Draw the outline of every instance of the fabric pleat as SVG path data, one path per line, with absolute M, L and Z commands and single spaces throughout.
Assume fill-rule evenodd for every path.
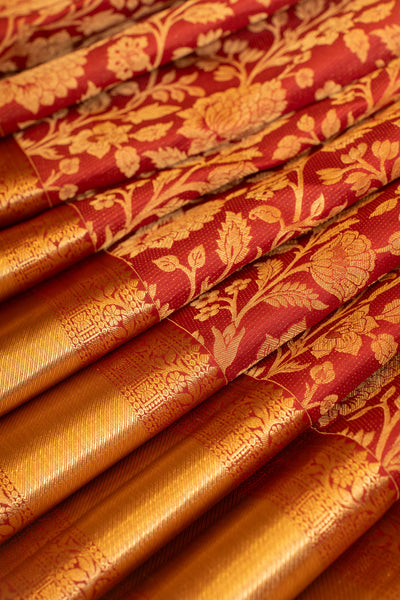
M 284 169 L 244 188 L 192 208 L 172 221 L 122 242 L 105 254 L 100 254 L 9 303 L 3 310 L 4 324 L 0 332 L 6 351 L 0 361 L 3 394 L 0 410 L 2 414 L 105 354 L 183 306 L 242 266 L 298 233 L 308 229 L 356 200 L 364 193 L 397 176 L 399 167 L 399 142 L 390 142 L 398 128 L 394 120 L 400 109 L 396 103 L 377 117 L 373 134 L 361 125 L 317 152 Z M 303 271 L 312 268 L 309 277 L 314 285 L 330 288 L 337 302 L 346 300 L 371 281 L 369 274 L 381 260 L 382 268 L 375 277 L 384 273 L 386 256 L 389 270 L 397 265 L 398 235 L 394 228 L 392 235 L 374 241 L 360 232 L 342 232 L 335 245 L 327 242 L 328 253 L 344 248 L 344 256 L 337 261 L 344 270 L 354 261 L 355 275 L 347 282 L 325 282 L 325 274 L 316 266 L 295 267 Z M 297 276 L 297 283 L 281 282 L 277 289 L 291 294 L 288 304 L 295 307 L 321 310 L 328 307 Z M 205 338 L 200 328 L 210 325 L 209 317 L 223 318 L 218 302 L 204 308 L 196 318 L 188 307 L 178 325 L 194 333 L 197 329 L 188 324 L 184 315 L 195 325 L 199 323 L 198 340 Z M 236 327 L 207 342 L 218 346 L 219 354 L 231 353 L 245 332 L 244 322 L 235 333 Z M 392 212 L 377 209 L 375 220 L 383 229 L 376 229 L 373 220 L 368 220 L 372 235 L 381 236 L 393 228 Z M 282 259 L 271 262 L 272 270 L 266 267 L 264 275 L 258 275 L 258 267 L 249 267 L 249 280 L 239 284 L 232 300 L 255 278 L 268 280 L 282 264 Z M 372 206 L 388 202 L 397 204 L 398 184 L 395 180 L 373 202 Z M 324 256 L 324 251 L 313 248 L 313 236 L 303 243 L 305 255 L 313 249 L 316 256 Z M 301 248 L 285 251 L 286 270 Z M 260 281 L 256 305 L 265 307 L 263 285 Z M 36 350 L 39 337 L 49 341 L 40 353 Z M 277 298 L 266 303 L 285 309 Z M 323 186 L 324 194 L 314 183 L 315 174 Z M 349 150 L 348 155 L 333 152 L 336 147 Z M 372 142 L 378 130 L 383 142 Z M 207 298 L 216 298 L 219 292 L 215 290 Z M 354 249 L 361 254 L 353 259 Z M 199 305 L 209 302 L 202 298 Z M 331 166 L 321 169 L 322 164 Z
M 279 119 L 259 132 L 229 145 L 221 151 L 182 162 L 181 166 L 84 198 L 78 202 L 60 206 L 26 222 L 4 231 L 0 240 L 0 262 L 1 266 L 0 297 L 3 301 L 77 262 L 95 251 L 108 248 L 119 239 L 157 218 L 163 217 L 200 196 L 217 190 L 249 175 L 278 165 L 345 129 L 349 125 L 366 117 L 396 99 L 400 86 L 400 60 L 394 60 L 389 65 L 370 74 L 327 98 Z
M 399 595 L 400 369 L 400 0 L 0 0 L 0 600 L 394 600 Z
M 400 591 L 400 578 L 398 558 L 398 552 L 400 537 L 400 503 L 396 502 L 383 518 L 363 536 L 313 583 L 299 596 L 299 600 L 316 600 L 322 598 L 335 598 L 339 593 L 342 600 L 349 600 L 355 598 L 362 598 L 366 600 L 371 600 L 378 597 L 389 598 L 397 598 Z
M 187 157 L 211 150 L 220 144 L 253 132 L 284 114 L 312 103 L 316 95 L 321 98 L 376 69 L 376 62 L 386 64 L 397 56 L 389 42 L 383 44 L 368 22 L 359 31 L 364 41 L 364 53 L 372 46 L 377 48 L 353 63 L 348 61 L 349 32 L 336 31 L 335 25 L 340 18 L 346 20 L 347 0 L 339 0 L 326 8 L 332 15 L 327 21 L 335 31 L 321 31 L 320 5 L 316 16 L 289 9 L 287 17 L 260 26 L 260 32 L 248 28 L 232 34 L 223 44 L 213 43 L 198 57 L 156 70 L 135 80 L 130 80 L 106 93 L 100 93 L 66 112 L 60 111 L 12 137 L 5 138 L 0 145 L 0 151 L 9 159 L 1 166 L 7 192 L 0 207 L 0 226 L 7 226 L 88 191 L 114 185 L 151 170 L 173 166 Z M 7 175 L 9 161 L 21 164 L 12 178 Z M 335 84 L 324 88 L 328 75 L 321 63 L 330 64 L 328 81 Z M 337 61 L 329 63 L 333 43 L 337 50 Z M 390 23 L 400 15 L 397 9 L 390 17 Z M 320 43 L 310 48 L 311 40 L 318 39 Z M 294 40 L 290 45 L 284 43 L 287 38 Z M 282 71 L 281 63 L 289 65 Z
M 185 56 L 197 48 L 219 39 L 227 32 L 245 27 L 259 16 L 264 17 L 268 8 L 273 12 L 288 3 L 282 0 L 237 0 L 233 4 L 227 0 L 212 3 L 207 0 L 187 0 L 149 17 L 145 22 L 136 24 L 105 39 L 27 71 L 2 80 L 0 84 L 0 91 L 2 99 L 0 125 L 5 135 L 19 129 L 19 124 L 35 118 L 40 119 L 111 87 L 117 83 L 154 69 L 176 58 Z M 217 35 L 207 39 L 210 24 L 220 24 Z
M 309 425 L 310 416 L 322 415 L 317 422 L 326 434 L 326 425 L 337 410 L 343 415 L 342 404 L 335 405 L 335 400 L 321 402 L 321 396 L 329 390 L 328 384 L 335 378 L 335 368 L 338 372 L 337 390 L 349 386 L 345 372 L 326 359 L 318 346 L 321 339 L 332 339 L 334 333 L 350 329 L 360 311 L 370 320 L 367 329 L 387 317 L 384 310 L 391 306 L 391 298 L 398 296 L 398 277 L 388 277 L 350 305 L 352 309 L 339 311 L 339 315 L 328 319 L 318 333 L 312 329 L 295 342 L 299 349 L 290 349 L 290 360 L 277 356 L 269 372 L 264 364 L 259 367 L 265 378 L 251 380 L 250 373 L 233 383 L 226 394 L 219 392 L 218 411 L 214 402 L 207 404 L 215 414 L 199 409 L 200 418 L 208 417 L 206 423 L 193 429 L 193 421 L 187 417 L 180 424 L 179 433 L 185 432 L 185 422 L 189 423 L 190 434 L 176 444 L 176 433 L 169 435 L 167 445 L 175 437 L 175 444 L 171 449 L 163 448 L 163 453 L 135 476 L 112 492 L 79 519 L 32 555 L 31 567 L 23 563 L 15 569 L 21 571 L 28 582 L 32 576 L 28 572 L 36 573 L 38 584 L 42 585 L 43 574 L 38 571 L 38 565 L 47 563 L 41 555 L 52 556 L 56 549 L 68 548 L 73 540 L 79 556 L 78 542 L 87 538 L 89 528 L 91 541 L 98 535 L 98 547 L 107 557 L 108 539 L 99 540 L 111 530 L 115 533 L 111 546 L 115 562 L 108 567 L 112 570 L 118 569 L 122 575 L 145 559 L 170 537 L 171 531 L 178 532 L 250 475 L 284 445 L 288 443 Z M 300 391 L 295 394 L 271 381 L 271 372 L 280 373 L 275 362 L 280 361 L 281 372 L 290 372 L 290 364 L 306 351 L 317 357 L 319 349 L 320 355 L 310 371 L 312 385 L 305 385 L 308 394 Z M 373 342 L 366 345 L 364 359 L 371 372 L 371 363 L 379 364 L 383 360 L 376 352 L 377 346 Z M 70 567 L 56 563 L 56 569 L 65 570 L 64 585 Z M 147 447 L 160 448 L 160 439 L 155 438 Z M 103 567 L 98 574 L 104 585 L 107 579 Z M 22 594 L 34 594 L 33 581 Z M 385 338 L 385 332 L 375 331 L 376 340 Z M 20 575 L 10 573 L 9 578 L 20 579 Z M 393 379 L 393 367 L 390 374 L 389 380 Z M 359 375 L 361 381 L 365 376 L 365 372 Z M 389 494 L 390 500 L 394 493 L 392 488 Z M 374 312 L 379 305 L 378 315 Z M 171 492 L 179 489 L 176 495 Z
M 400 449 L 398 441 L 399 363 L 390 364 L 390 376 L 384 376 L 384 383 L 369 382 L 370 388 L 358 390 L 341 404 L 342 414 L 332 426 L 320 423 L 315 432 L 306 434 L 273 463 L 261 471 L 253 485 L 249 484 L 249 497 L 220 520 L 174 560 L 136 589 L 126 595 L 126 599 L 149 600 L 155 598 L 237 598 L 273 597 L 281 599 L 294 597 L 344 550 L 374 523 L 398 498 L 399 471 L 397 462 Z
M 125 27 L 127 18 L 137 20 L 172 4 L 172 0 L 129 1 L 101 0 L 80 0 L 73 2 L 59 0 L 55 2 L 31 2 L 18 1 L 7 4 L 3 2 L 0 8 L 0 73 L 5 74 L 32 67 L 67 53 L 83 43 L 86 45 L 102 35 L 109 35 L 110 28 Z

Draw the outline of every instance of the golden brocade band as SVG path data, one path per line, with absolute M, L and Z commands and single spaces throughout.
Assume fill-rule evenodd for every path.
M 384 517 L 352 546 L 349 550 L 338 558 L 333 565 L 326 570 L 299 596 L 298 600 L 334 600 L 338 598 L 342 600 L 353 600 L 359 598 L 363 600 L 390 599 L 394 600 L 400 597 L 400 575 L 399 552 L 400 530 L 400 502 L 396 502 Z
M 76 581 L 76 569 L 86 570 L 82 566 L 93 560 L 85 544 L 77 544 L 78 533 L 92 542 L 106 556 L 113 557 L 112 566 L 121 575 L 127 575 L 131 569 L 139 565 L 180 531 L 191 523 L 263 463 L 275 451 L 275 447 L 266 443 L 278 413 L 290 406 L 304 419 L 304 415 L 293 397 L 280 387 L 253 381 L 253 393 L 244 385 L 233 393 L 231 402 L 215 414 L 190 436 L 186 437 L 145 469 L 93 507 L 74 524 L 45 545 L 30 560 L 20 564 L 5 579 L 24 599 L 59 600 L 66 596 L 73 599 L 89 592 L 94 584 L 99 594 L 106 591 L 108 571 L 99 568 L 92 570 L 91 576 Z M 75 546 L 75 559 L 73 563 L 67 558 L 62 561 L 54 560 L 55 553 L 66 558 L 73 539 Z M 295 437 L 307 424 L 297 422 L 287 436 Z M 53 583 L 49 596 L 47 582 L 58 582 L 59 588 Z
M 40 179 L 26 155 L 15 140 L 11 137 L 3 139 L 1 143 L 0 180 L 0 228 L 5 227 L 20 219 L 21 214 L 25 219 L 34 214 L 48 208 L 52 205 L 41 184 Z
M 8 302 L 3 308 L 0 332 L 0 344 L 2 351 L 0 358 L 0 415 L 4 414 L 90 363 L 159 320 L 157 309 L 143 284 L 132 269 L 123 260 L 105 254 L 95 258 L 97 268 L 94 270 L 90 260 L 83 262 L 73 270 L 64 273 L 60 281 L 56 277 L 40 287 Z
M 107 356 L 98 366 L 84 370 L 3 418 L 0 423 L 0 454 L 3 469 L 21 495 L 27 500 L 31 513 L 30 518 L 18 524 L 19 529 L 56 504 L 170 424 L 221 387 L 226 382 L 212 356 L 190 335 L 169 321 L 165 321 L 136 340 L 134 349 L 128 344 Z M 8 509 L 8 519 L 20 514 L 20 504 L 16 502 Z
M 0 237 L 0 301 L 19 293 L 56 273 L 61 269 L 65 269 L 79 260 L 83 259 L 94 252 L 94 248 L 87 230 L 82 220 L 72 206 L 63 205 L 55 212 L 51 210 L 35 218 L 20 224 L 18 228 L 18 237 L 13 227 L 2 231 Z
M 95 505 L 168 451 L 208 421 L 220 410 L 237 397 L 239 380 L 233 384 L 227 385 L 200 405 L 131 453 L 123 460 L 112 467 L 50 511 L 34 522 L 5 543 L 0 546 L 0 577 L 12 570 L 24 559 L 32 555 L 57 535 L 76 521 Z M 242 392 L 247 391 L 246 381 L 250 386 L 254 383 L 254 379 L 244 377 L 239 381 L 246 380 L 239 386 Z M 257 387 L 266 388 L 266 384 L 260 383 Z
M 285 600 L 293 598 L 387 510 L 396 499 L 396 492 L 392 480 L 367 451 L 355 442 L 336 435 L 324 438 L 318 435 L 308 437 L 306 444 L 285 453 L 285 461 L 278 462 L 278 468 L 272 473 L 267 470 L 259 487 L 250 491 L 251 495 L 218 522 L 179 556 L 150 578 L 138 589 L 127 595 L 126 600 L 176 600 L 187 597 L 193 600 L 207 600 L 214 597 L 223 600 L 262 598 Z M 357 490 L 355 497 L 346 498 L 345 490 L 353 485 Z M 346 486 L 343 485 L 342 473 L 346 473 Z

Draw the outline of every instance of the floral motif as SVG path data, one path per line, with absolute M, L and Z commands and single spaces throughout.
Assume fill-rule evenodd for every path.
M 136 149 L 132 147 L 127 146 L 117 150 L 115 154 L 116 162 L 117 166 L 124 175 L 128 178 L 132 177 L 136 172 L 139 168 L 140 163 L 140 159 Z
M 372 249 L 370 240 L 364 235 L 360 234 L 356 231 L 346 231 L 343 233 L 339 233 L 335 238 L 315 252 L 311 259 L 311 273 L 315 281 L 324 289 L 328 291 L 344 302 L 356 294 L 368 281 L 370 272 L 375 268 L 375 253 Z
M 117 125 L 112 122 L 108 121 L 96 125 L 91 129 L 83 129 L 75 136 L 71 144 L 70 149 L 71 154 L 78 154 L 85 152 L 100 159 L 104 157 L 109 151 L 112 145 L 116 145 L 128 142 L 129 139 L 127 133 L 131 129 L 131 125 Z
M 134 74 L 151 68 L 149 55 L 145 50 L 148 44 L 148 39 L 144 36 L 138 37 L 124 37 L 118 40 L 116 43 L 109 47 L 107 52 L 108 58 L 107 68 L 115 73 L 119 79 L 124 80 L 131 78 Z
M 381 364 L 384 364 L 394 357 L 398 349 L 398 344 L 394 339 L 393 335 L 386 333 L 381 333 L 376 339 L 371 342 L 371 347 L 375 355 L 376 360 Z
M 64 201 L 67 200 L 74 198 L 78 191 L 78 187 L 74 184 L 65 184 L 60 190 L 59 194 L 60 200 Z
M 31 42 L 27 48 L 28 54 L 26 64 L 27 67 L 31 67 L 50 60 L 65 52 L 66 49 L 72 49 L 73 41 L 68 31 L 62 30 L 48 37 L 37 37 Z
M 27 110 L 33 113 L 37 113 L 41 105 L 50 106 L 54 103 L 56 98 L 63 98 L 67 96 L 69 90 L 78 87 L 78 78 L 84 75 L 83 66 L 87 60 L 79 55 L 71 54 L 63 58 L 62 68 L 55 63 L 51 62 L 41 65 L 39 69 L 31 69 L 20 73 L 15 77 L 4 80 L 2 92 L 2 100 L 1 104 L 5 104 L 14 101 L 21 105 Z
M 360 308 L 346 318 L 344 322 L 333 328 L 327 334 L 319 336 L 312 347 L 311 353 L 318 358 L 330 354 L 333 350 L 357 356 L 362 346 L 362 340 L 361 336 L 369 333 L 378 326 L 374 318 L 368 315 L 368 305 Z
M 335 373 L 333 368 L 333 364 L 329 361 L 325 361 L 323 364 L 318 364 L 310 369 L 310 374 L 316 385 L 320 385 L 329 383 L 335 379 Z
M 61 160 L 59 164 L 59 168 L 61 172 L 66 174 L 69 175 L 77 173 L 79 170 L 79 158 L 75 157 L 71 159 L 68 158 Z
M 286 91 L 278 80 L 272 80 L 262 84 L 258 83 L 248 86 L 243 85 L 237 88 L 229 88 L 223 92 L 218 92 L 208 97 L 198 99 L 192 108 L 183 111 L 181 115 L 185 120 L 179 132 L 189 138 L 194 138 L 192 145 L 192 151 L 200 151 L 208 146 L 210 141 L 221 139 L 231 139 L 244 133 L 250 128 L 254 129 L 262 124 L 273 120 L 281 115 L 286 107 Z
M 208 319 L 217 315 L 221 307 L 221 305 L 217 303 L 215 304 L 210 304 L 200 308 L 199 312 L 194 316 L 194 319 L 201 321 L 209 320 Z

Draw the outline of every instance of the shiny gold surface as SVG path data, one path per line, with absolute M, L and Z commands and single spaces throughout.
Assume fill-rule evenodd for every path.
M 64 269 L 87 256 L 94 251 L 87 229 L 77 213 L 71 206 L 60 206 L 55 213 L 50 210 L 41 215 L 26 222 L 3 231 L 0 236 L 0 302 L 34 285 Z
M 223 382 L 219 369 L 206 351 L 192 337 L 171 323 L 165 321 L 159 328 L 151 330 L 137 340 L 121 348 L 92 367 L 88 368 L 3 418 L 0 424 L 0 452 L 2 468 L 28 503 L 32 514 L 25 524 L 67 496 L 161 430 L 221 386 Z M 187 394 L 185 404 L 163 395 L 169 388 L 169 380 L 179 374 L 182 384 L 197 390 L 193 395 Z M 157 370 L 146 352 L 150 348 L 158 352 L 159 362 Z M 19 515 L 19 503 L 11 499 L 9 503 L 8 515 Z M 149 382 L 156 372 L 158 378 L 157 387 L 152 387 Z M 17 530 L 23 526 L 20 522 Z
M 340 437 L 330 437 L 326 439 L 318 439 L 304 447 L 301 456 L 293 456 L 288 468 L 267 480 L 250 498 L 239 505 L 161 571 L 149 578 L 143 586 L 129 595 L 129 599 L 176 599 L 186 598 L 206 600 L 217 598 L 225 600 L 246 599 L 291 600 L 324 569 L 370 525 L 374 523 L 394 501 L 396 494 L 390 478 L 381 472 L 377 474 L 377 463 L 358 444 Z M 347 484 L 355 486 L 355 497 L 347 497 L 340 480 L 331 476 L 341 469 L 348 475 Z
M 46 196 L 39 178 L 34 168 L 26 155 L 15 140 L 10 136 L 0 141 L 0 227 L 4 227 L 12 223 L 21 218 L 26 218 L 51 206 L 51 202 Z
M 400 596 L 400 572 L 399 553 L 400 531 L 400 502 L 396 502 L 394 506 L 387 512 L 377 524 L 373 527 L 342 555 L 299 596 L 297 600 L 335 600 L 339 598 L 343 600 L 397 600 Z
M 107 353 L 157 320 L 158 316 L 151 299 L 134 273 L 124 262 L 105 253 L 83 262 L 72 269 L 44 283 L 33 290 L 3 305 L 0 317 L 0 345 L 2 349 L 0 356 L 0 414 L 4 414 Z M 96 270 L 91 262 L 95 260 Z

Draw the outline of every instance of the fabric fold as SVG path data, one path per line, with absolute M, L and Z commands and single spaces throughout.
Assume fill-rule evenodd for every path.
M 399 474 L 397 461 L 400 450 L 398 441 L 399 421 L 397 405 L 399 401 L 399 361 L 397 356 L 388 367 L 392 376 L 381 385 L 380 374 L 370 384 L 372 388 L 351 394 L 342 404 L 342 416 L 329 425 L 320 425 L 317 432 L 306 434 L 280 455 L 274 463 L 261 470 L 249 485 L 249 497 L 223 517 L 180 555 L 135 590 L 125 596 L 126 600 L 148 600 L 158 598 L 180 598 L 188 595 L 192 598 L 220 597 L 224 599 L 251 598 L 256 594 L 268 598 L 292 599 L 389 509 L 398 497 Z
M 1 422 L 2 468 L 19 493 L 10 503 L 7 520 L 29 507 L 30 514 L 16 519 L 17 530 L 154 435 L 288 340 L 313 325 L 384 273 L 391 266 L 400 264 L 396 256 L 385 252 L 383 263 L 370 265 L 371 275 L 360 266 L 384 253 L 367 248 L 365 234 L 351 228 L 363 222 L 354 209 L 347 218 L 324 227 L 287 251 L 247 267 L 207 294 L 140 336 L 6 417 Z M 346 257 L 352 257 L 355 243 L 357 263 L 336 264 L 340 279 L 323 291 L 310 276 L 317 272 L 309 256 L 322 260 L 330 253 L 335 234 L 347 240 L 342 249 Z M 372 347 L 379 360 L 385 360 L 396 352 L 398 343 L 392 333 L 382 332 Z M 320 373 L 312 371 L 313 382 L 308 395 L 316 391 L 318 378 L 333 382 L 334 373 L 328 360 Z M 368 221 L 382 218 L 380 207 L 372 202 L 366 203 Z M 355 314 L 354 321 L 364 316 L 368 324 L 368 334 L 375 326 L 365 310 Z M 228 314 L 225 318 L 221 309 L 219 316 L 210 304 L 217 302 L 227 304 Z M 353 331 L 355 342 L 349 353 L 362 342 L 360 326 L 358 335 Z M 298 281 L 298 274 L 306 272 L 308 285 Z M 31 468 L 35 471 L 35 479 L 26 479 L 25 472 Z M 58 447 L 66 448 L 69 458 L 56 452 Z M 342 282 L 342 268 L 348 271 L 348 280 Z M 328 346 L 319 355 L 329 354 L 333 348 Z M 395 318 L 389 319 L 390 327 L 395 331 Z M 44 427 L 47 432 L 46 440 L 40 433 Z M 276 384 L 281 387 L 278 367 Z M 352 279 L 355 272 L 358 276 L 357 285 Z M 64 396 L 71 398 L 67 405 L 63 400 Z M 27 427 L 31 433 L 27 440 L 25 433 Z M 78 442 L 79 431 L 86 431 Z M 285 331 L 280 316 L 284 314 Z M 364 247 L 360 256 L 359 243 Z M 340 327 L 335 334 L 340 339 Z
M 6 600 L 171 600 L 328 599 L 396 595 L 396 584 L 385 590 L 372 571 L 383 565 L 386 581 L 396 581 L 400 482 L 400 0 L 43 0 L 0 0 L 0 181 L 0 598 Z
M 5 135 L 14 131 L 31 118 L 40 119 L 80 101 L 125 80 L 154 69 L 176 58 L 189 54 L 196 48 L 243 27 L 288 4 L 282 0 L 238 0 L 233 4 L 227 0 L 221 0 L 212 3 L 207 0 L 186 0 L 151 16 L 144 22 L 137 23 L 86 48 L 82 48 L 21 73 L 4 79 L 0 82 L 1 108 L 0 125 Z M 210 25 L 219 25 L 217 33 L 208 40 L 207 35 Z
M 153 220 L 162 217 L 201 196 L 236 182 L 250 174 L 274 167 L 290 159 L 375 112 L 397 99 L 400 86 L 400 60 L 397 59 L 327 98 L 279 119 L 256 134 L 250 135 L 239 142 L 232 143 L 216 152 L 183 161 L 180 166 L 107 190 L 72 203 L 55 207 L 28 221 L 5 230 L 0 235 L 0 300 L 5 299 L 32 286 L 83 259 L 95 251 L 106 249 L 123 237 Z
M 359 23 L 368 33 L 363 32 L 366 56 L 356 61 L 348 59 L 356 48 L 349 40 L 354 36 L 352 19 L 346 17 L 349 6 L 345 0 L 328 4 L 326 0 L 303 14 L 302 8 L 288 9 L 288 18 L 267 20 L 260 30 L 248 28 L 232 34 L 222 43 L 211 43 L 201 55 L 166 66 L 116 87 L 65 111 L 61 111 L 15 135 L 4 139 L 0 145 L 0 151 L 9 153 L 11 157 L 22 152 L 35 173 L 34 192 L 24 193 L 25 171 L 13 181 L 4 176 L 5 193 L 1 196 L 0 225 L 4 227 L 28 218 L 48 208 L 77 197 L 91 190 L 100 190 L 156 169 L 163 169 L 173 166 L 190 156 L 215 149 L 219 145 L 252 133 L 283 115 L 311 104 L 317 98 L 321 99 L 376 69 L 397 57 L 392 41 L 385 36 L 382 44 L 379 32 L 372 23 Z M 335 25 L 340 18 L 347 24 L 343 31 L 337 31 Z M 330 65 L 332 44 L 337 51 L 337 59 Z M 391 11 L 390 22 L 400 18 L 400 11 Z M 322 15 L 328 12 L 331 18 L 321 24 Z
M 290 346 L 286 345 L 188 413 L 179 420 L 147 442 L 126 458 L 90 483 L 0 547 L 0 573 L 4 575 L 68 527 L 99 502 L 175 446 L 191 436 L 218 456 L 225 468 L 224 478 L 237 484 L 239 479 L 248 475 L 259 461 L 265 462 L 334 406 L 396 350 L 399 338 L 391 327 L 397 320 L 393 308 L 398 304 L 399 274 L 392 272 L 320 324 L 301 335 Z M 228 469 L 223 452 L 228 448 L 236 448 L 236 468 Z M 357 370 L 352 378 L 348 378 L 345 365 L 350 357 L 357 358 Z M 391 343 L 386 352 L 380 352 L 382 339 Z M 258 427 L 250 426 L 253 418 L 258 419 Z M 247 462 L 242 466 L 241 456 L 247 456 Z M 330 341 L 321 348 L 321 339 Z M 213 501 L 221 493 L 217 487 Z M 339 394 L 329 393 L 333 390 L 339 390 Z M 250 425 L 243 432 L 245 422 Z M 176 465 L 182 461 L 179 455 Z M 264 439 L 260 434 L 264 430 Z
M 369 191 L 381 186 L 399 174 L 399 142 L 390 142 L 397 134 L 396 118 L 399 108 L 396 104 L 375 117 L 366 128 L 362 125 L 318 151 L 261 180 L 190 209 L 168 223 L 118 244 L 107 253 L 99 254 L 3 306 L 1 336 L 5 352 L 0 358 L 2 385 L 2 405 L 0 411 L 4 413 L 109 352 L 180 308 L 239 268 L 283 242 L 319 223 Z M 375 258 L 384 271 L 376 271 L 378 277 L 385 272 L 384 261 L 389 260 L 387 270 L 396 267 L 397 229 L 389 210 L 380 215 L 378 204 L 397 206 L 398 184 L 394 182 L 374 200 L 377 212 L 375 219 L 384 229 L 371 232 L 372 236 L 384 236 L 386 231 L 393 232 L 383 244 L 390 259 L 380 251 Z M 353 283 L 332 284 L 336 300 L 349 299 L 345 287 L 358 291 L 356 281 L 369 281 L 369 276 L 357 271 Z M 297 291 L 292 290 L 291 303 L 316 307 L 316 299 L 307 297 L 306 286 L 301 282 Z M 349 231 L 347 237 L 339 236 L 335 254 L 343 241 L 351 256 L 358 242 L 351 240 L 359 235 Z M 375 257 L 368 240 L 365 249 L 369 257 L 367 271 L 374 269 Z M 204 309 L 194 323 L 205 322 L 207 310 L 216 313 L 220 304 Z M 220 353 L 227 351 L 224 334 L 220 333 Z M 314 278 L 318 285 L 325 286 L 322 273 Z M 42 352 L 36 351 L 38 338 L 42 340 Z M 240 331 L 229 344 L 239 343 Z M 266 279 L 273 275 L 266 269 Z M 290 263 L 291 251 L 285 254 Z M 249 267 L 254 275 L 258 269 Z M 382 141 L 374 140 L 378 133 Z M 358 258 L 353 266 L 358 269 Z
M 261 470 L 256 480 L 247 483 L 249 496 L 191 546 L 159 575 L 155 574 L 137 591 L 127 595 L 133 598 L 171 598 L 186 595 L 203 598 L 221 594 L 223 598 L 250 597 L 256 587 L 258 593 L 278 594 L 279 598 L 291 598 L 364 532 L 398 499 L 398 467 L 396 462 L 400 449 L 396 442 L 399 426 L 396 404 L 399 400 L 399 362 L 398 357 L 384 371 L 382 389 L 361 390 L 362 406 L 354 407 L 354 399 L 359 397 L 356 392 L 339 405 L 343 413 L 349 406 L 351 418 L 343 416 L 332 423 L 319 422 L 319 433 L 307 434 L 297 441 L 272 464 Z M 78 520 L 73 528 L 67 529 L 6 576 L 2 585 L 5 592 L 12 591 L 15 598 L 32 599 L 44 585 L 52 586 L 54 600 L 58 600 L 67 591 L 71 600 L 89 592 L 96 599 L 130 569 L 185 525 L 185 502 L 179 510 L 165 507 L 165 488 L 178 490 L 181 500 L 187 476 L 195 472 L 192 461 L 203 461 L 193 435 L 186 442 L 187 455 L 180 445 L 156 461 Z M 208 465 L 202 475 L 203 497 L 207 496 L 208 478 L 215 473 L 212 453 L 206 453 Z M 381 429 L 371 431 L 370 413 L 380 421 L 379 414 L 382 410 L 388 415 Z M 227 443 L 224 467 L 230 472 L 236 461 Z M 281 566 L 280 558 L 285 556 L 292 552 L 292 561 Z M 126 529 L 137 544 L 127 548 Z M 49 564 L 49 559 L 56 551 L 59 559 Z M 107 548 L 112 549 L 113 562 L 107 558 Z M 194 492 L 192 486 L 185 497 L 188 501 Z M 75 551 L 72 561 L 67 550 L 72 547 Z M 108 537 L 112 518 L 113 538 Z M 247 423 L 252 427 L 255 419 L 253 415 Z M 158 523 L 163 525 L 164 539 Z M 196 475 L 200 477 L 201 469 L 196 469 Z M 382 384 L 382 372 L 377 376 Z M 91 577 L 85 575 L 90 567 Z
M 398 558 L 398 551 L 400 536 L 400 503 L 396 502 L 390 510 L 379 521 L 330 567 L 318 578 L 299 596 L 299 600 L 312 600 L 336 598 L 339 593 L 342 600 L 351 600 L 358 597 L 368 600 L 372 600 L 379 597 L 385 600 L 396 597 L 400 592 L 400 578 Z
M 87 44 L 90 39 L 108 34 L 110 29 L 123 26 L 126 19 L 140 19 L 171 4 L 173 0 L 153 0 L 142 2 L 117 1 L 113 0 L 89 1 L 79 0 L 72 3 L 64 0 L 49 3 L 15 2 L 11 6 L 2 5 L 0 12 L 0 72 L 5 75 L 40 64 L 72 51 L 81 43 Z

